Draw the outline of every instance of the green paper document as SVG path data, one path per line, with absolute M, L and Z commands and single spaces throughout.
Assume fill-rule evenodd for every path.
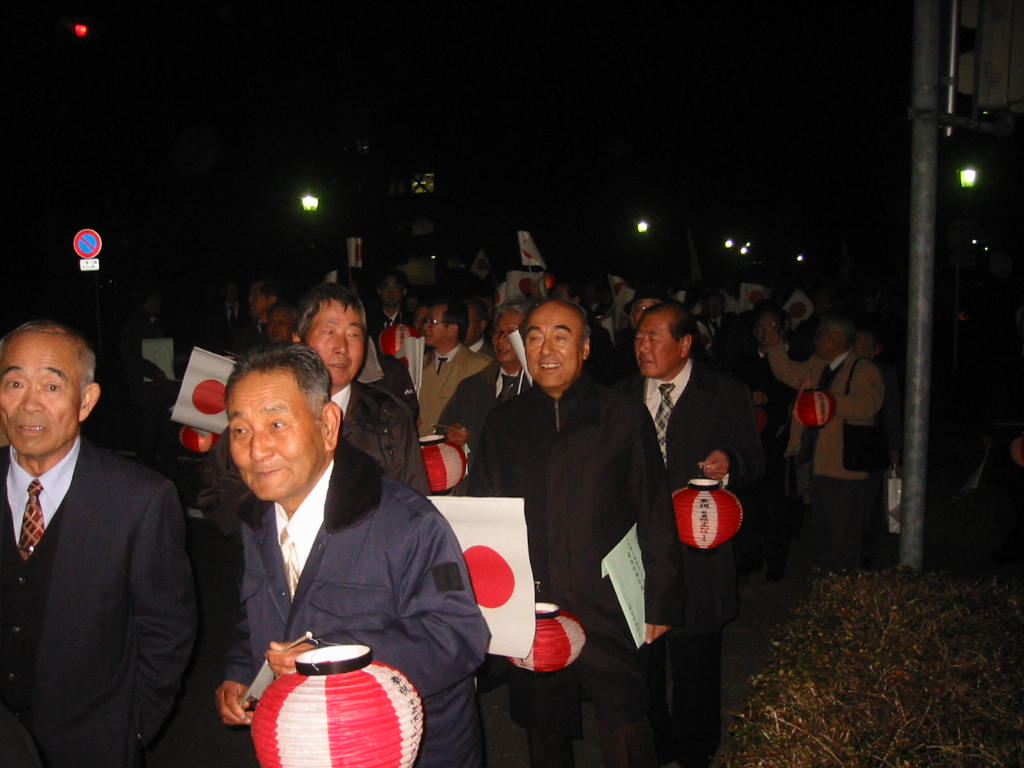
M 636 524 L 630 530 L 623 538 L 602 560 L 602 577 L 610 577 L 614 589 L 638 649 L 645 642 L 646 636 L 645 607 L 644 593 L 645 573 L 637 535 Z

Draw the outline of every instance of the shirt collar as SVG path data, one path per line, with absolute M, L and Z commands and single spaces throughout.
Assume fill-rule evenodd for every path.
M 341 410 L 343 418 L 346 414 L 351 398 L 351 382 L 342 389 L 333 395 L 331 397 L 331 401 L 337 404 Z
M 290 519 L 282 506 L 275 501 L 275 509 L 278 537 L 283 529 L 287 527 L 291 539 L 295 545 L 300 564 L 303 568 L 323 522 L 326 499 L 334 464 L 333 458 L 330 463 L 306 498 L 302 501 Z
M 693 364 L 691 359 L 687 359 L 685 365 L 671 380 L 665 381 L 649 378 L 646 379 L 645 399 L 653 397 L 656 392 L 660 401 L 660 385 L 666 383 L 671 383 L 675 385 L 669 395 L 670 400 L 675 403 L 682 394 L 688 384 L 691 377 Z
M 38 477 L 44 489 L 40 493 L 39 500 L 43 511 L 44 523 L 48 525 L 70 488 L 81 447 L 81 437 L 76 437 L 75 441 L 68 453 L 53 467 Z M 8 500 L 12 511 L 21 516 L 28 499 L 28 486 L 35 477 L 21 466 L 17 461 L 17 452 L 13 445 L 10 448 L 10 457 L 7 484 Z

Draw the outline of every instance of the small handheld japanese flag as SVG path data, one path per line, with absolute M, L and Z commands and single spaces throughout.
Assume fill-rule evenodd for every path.
M 791 321 L 791 325 L 794 329 L 801 323 L 813 314 L 814 306 L 809 296 L 800 289 L 796 289 L 783 307 L 789 315 Z
M 236 364 L 230 359 L 194 346 L 171 416 L 171 421 L 218 434 L 227 427 L 225 396 L 225 384 Z
M 346 239 L 348 264 L 349 268 L 363 268 L 363 241 L 361 237 L 350 237 Z
M 484 249 L 481 249 L 476 256 L 470 267 L 470 272 L 483 280 L 491 273 L 491 269 L 488 257 Z
M 522 262 L 523 265 L 539 267 L 544 270 L 547 270 L 547 266 L 536 244 L 528 231 L 518 231 L 517 233 Z

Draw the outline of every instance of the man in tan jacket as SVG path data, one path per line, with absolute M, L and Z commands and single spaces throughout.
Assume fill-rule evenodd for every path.
M 810 516 L 807 522 L 814 550 L 815 564 L 827 570 L 842 571 L 860 567 L 863 530 L 874 499 L 869 473 L 845 469 L 843 462 L 843 423 L 873 425 L 884 399 L 884 385 L 878 368 L 869 360 L 857 358 L 850 350 L 855 340 L 855 327 L 850 318 L 838 313 L 829 313 L 822 317 L 815 338 L 815 355 L 803 363 L 790 359 L 777 330 L 767 338 L 769 360 L 774 376 L 789 386 L 800 390 L 821 386 L 836 398 L 836 411 L 830 421 L 820 428 L 806 428 L 793 417 L 790 438 L 785 455 L 795 457 L 797 464 L 810 470 Z

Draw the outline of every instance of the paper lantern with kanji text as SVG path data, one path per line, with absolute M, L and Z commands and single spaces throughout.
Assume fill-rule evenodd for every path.
M 510 662 L 521 668 L 540 673 L 558 671 L 568 666 L 577 659 L 586 641 L 586 635 L 582 625 L 576 617 L 560 610 L 558 605 L 551 603 L 536 603 L 536 632 L 534 642 L 528 655 L 520 659 L 509 657 Z
M 394 356 L 398 354 L 406 338 L 415 337 L 419 335 L 412 326 L 398 323 L 387 327 L 382 330 L 379 335 L 379 348 L 385 354 Z
M 722 488 L 718 481 L 706 478 L 691 479 L 687 486 L 674 492 L 673 501 L 679 537 L 684 544 L 701 549 L 713 549 L 728 541 L 738 532 L 743 520 L 742 508 L 738 499 L 734 494 Z
M 797 399 L 793 414 L 800 423 L 807 427 L 821 427 L 828 423 L 834 416 L 836 408 L 836 399 L 830 392 L 817 388 L 802 390 Z
M 264 768 L 409 768 L 416 759 L 423 728 L 422 702 L 413 684 L 397 669 L 374 661 L 368 645 L 324 646 L 296 657 L 296 673 L 280 676 L 264 692 L 254 712 L 251 732 L 258 762 Z

